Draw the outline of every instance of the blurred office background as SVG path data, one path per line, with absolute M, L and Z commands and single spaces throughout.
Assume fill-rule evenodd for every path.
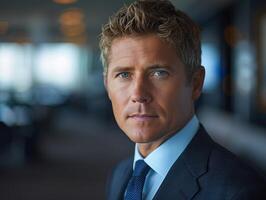
M 104 199 L 105 180 L 113 165 L 133 152 L 133 146 L 117 127 L 113 118 L 110 103 L 105 93 L 102 78 L 102 68 L 99 57 L 98 38 L 102 24 L 106 22 L 109 16 L 125 3 L 130 3 L 130 0 L 100 0 L 94 1 L 82 0 L 0 0 L 0 200 L 45 200 L 62 199 L 67 200 Z M 201 25 L 202 33 L 202 61 L 207 73 L 202 97 L 197 104 L 197 112 L 200 119 L 215 140 L 241 157 L 259 171 L 262 175 L 266 173 L 266 2 L 262 0 L 172 0 L 176 7 L 186 12 Z

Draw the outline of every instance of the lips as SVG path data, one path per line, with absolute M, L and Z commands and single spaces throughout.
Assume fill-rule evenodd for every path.
M 133 115 L 129 115 L 128 118 L 138 121 L 147 121 L 152 120 L 158 118 L 158 117 L 157 115 L 149 114 L 131 114 Z

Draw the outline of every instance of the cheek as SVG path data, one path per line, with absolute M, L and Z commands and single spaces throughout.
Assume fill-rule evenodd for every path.
M 117 121 L 120 121 L 123 115 L 123 111 L 126 105 L 126 101 L 125 96 L 122 92 L 117 91 L 113 91 L 109 93 L 109 97 L 111 101 L 114 115 Z
M 162 107 L 162 112 L 164 112 L 165 117 L 169 120 L 173 119 L 174 121 L 177 118 L 183 117 L 181 116 L 188 112 L 187 111 L 191 109 L 192 101 L 191 91 L 190 89 L 185 87 L 180 87 L 182 88 L 174 88 L 167 90 L 163 90 L 165 91 L 159 94 L 161 95 L 157 95 L 159 98 L 159 102 L 161 109 Z

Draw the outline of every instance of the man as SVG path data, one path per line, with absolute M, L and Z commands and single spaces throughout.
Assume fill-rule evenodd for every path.
M 211 140 L 195 115 L 194 102 L 200 97 L 205 72 L 201 64 L 201 58 L 200 36 L 198 27 L 187 15 L 175 9 L 169 1 L 159 0 L 141 0 L 121 8 L 116 14 L 112 16 L 107 24 L 103 26 L 100 44 L 104 69 L 104 79 L 106 90 L 111 101 L 115 118 L 119 126 L 132 141 L 136 144 L 134 157 L 121 162 L 115 169 L 109 182 L 107 190 L 108 199 L 113 200 L 123 199 L 168 200 L 176 199 L 180 200 L 187 199 L 209 200 L 254 199 L 264 199 L 264 183 L 252 170 L 245 166 L 229 152 Z

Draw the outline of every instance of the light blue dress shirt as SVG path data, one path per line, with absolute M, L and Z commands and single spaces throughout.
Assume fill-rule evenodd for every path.
M 136 144 L 135 149 L 133 168 L 134 170 L 135 162 L 138 160 L 143 159 L 151 168 L 146 177 L 143 190 L 143 200 L 152 200 L 158 189 L 165 178 L 168 172 L 172 166 L 190 142 L 196 133 L 199 127 L 199 122 L 195 114 L 190 121 L 186 124 L 184 128 L 183 128 L 153 151 L 145 158 L 142 157 L 138 150 L 138 144 Z

